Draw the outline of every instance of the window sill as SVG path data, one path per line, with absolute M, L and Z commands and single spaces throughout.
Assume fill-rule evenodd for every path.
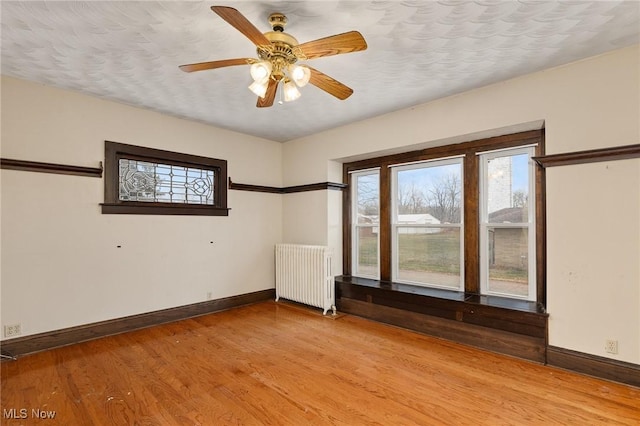
M 408 284 L 398 283 L 366 278 L 347 276 L 337 276 L 335 282 L 347 283 L 355 285 L 379 289 L 404 294 L 411 294 L 436 299 L 463 302 L 466 304 L 492 307 L 531 313 L 545 313 L 544 308 L 535 302 L 528 301 L 495 296 L 488 296 L 466 293 L 458 291 L 434 288 Z
M 465 297 L 464 293 L 450 290 L 425 287 L 379 280 L 374 279 L 348 276 L 340 276 L 335 278 L 338 281 L 363 286 L 375 288 L 402 293 L 407 293 L 450 300 L 464 301 Z
M 190 205 L 186 206 L 183 204 L 150 203 L 118 203 L 114 204 L 108 203 L 101 204 L 102 210 L 102 214 L 127 214 L 150 215 L 184 215 L 207 216 L 229 216 L 229 208 L 214 207 L 207 205 Z
M 395 294 L 400 298 L 404 299 L 409 298 L 413 295 L 418 296 L 415 299 L 424 301 L 426 303 L 435 305 L 448 302 L 458 302 L 470 307 L 474 306 L 500 309 L 546 315 L 544 307 L 535 302 L 531 302 L 526 300 L 510 299 L 506 297 L 490 296 L 485 296 L 457 291 L 425 287 L 408 284 L 403 284 L 366 278 L 354 277 L 346 275 L 336 276 L 336 283 L 344 284 L 381 290 L 388 294 Z

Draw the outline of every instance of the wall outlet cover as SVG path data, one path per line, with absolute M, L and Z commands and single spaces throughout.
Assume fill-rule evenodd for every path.
M 17 336 L 21 334 L 21 324 L 14 324 L 10 325 L 5 325 L 4 328 L 4 337 L 13 337 Z

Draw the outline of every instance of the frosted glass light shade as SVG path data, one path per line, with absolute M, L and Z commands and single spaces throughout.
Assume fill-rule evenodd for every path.
M 309 67 L 298 65 L 294 65 L 290 70 L 291 77 L 292 79 L 298 87 L 303 87 L 309 82 L 311 73 Z
M 289 102 L 298 99 L 301 95 L 293 81 L 288 80 L 290 81 L 285 82 L 284 87 L 283 85 L 284 97 L 285 102 Z
M 269 77 L 271 73 L 272 69 L 271 63 L 266 61 L 263 61 L 252 64 L 250 68 L 250 73 L 255 82 L 261 82 Z
M 248 87 L 253 93 L 262 98 L 264 98 L 265 95 L 268 87 L 268 83 L 269 79 L 267 78 L 262 81 L 258 82 L 257 80 Z

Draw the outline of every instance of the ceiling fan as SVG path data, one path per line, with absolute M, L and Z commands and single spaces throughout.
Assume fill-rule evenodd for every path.
M 319 39 L 301 44 L 292 36 L 284 31 L 287 21 L 286 16 L 281 13 L 273 13 L 268 17 L 273 31 L 262 33 L 236 9 L 224 6 L 212 6 L 211 10 L 238 30 L 256 45 L 258 58 L 238 58 L 182 65 L 178 67 L 183 71 L 192 72 L 241 65 L 251 65 L 250 73 L 254 81 L 248 88 L 258 96 L 257 107 L 272 107 L 278 86 L 282 82 L 282 96 L 286 102 L 300 98 L 300 93 L 297 88 L 310 83 L 341 100 L 348 98 L 354 92 L 351 88 L 307 65 L 297 65 L 296 62 L 365 50 L 368 46 L 361 34 L 356 31 L 352 31 Z

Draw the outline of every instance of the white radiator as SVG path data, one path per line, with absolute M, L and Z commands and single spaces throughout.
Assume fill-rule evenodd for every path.
M 330 248 L 323 246 L 288 244 L 277 244 L 275 249 L 276 293 L 276 302 L 280 297 L 293 301 L 324 309 L 322 314 L 326 314 L 329 309 L 333 309 L 335 302 L 334 277 L 332 273 L 332 252 Z

